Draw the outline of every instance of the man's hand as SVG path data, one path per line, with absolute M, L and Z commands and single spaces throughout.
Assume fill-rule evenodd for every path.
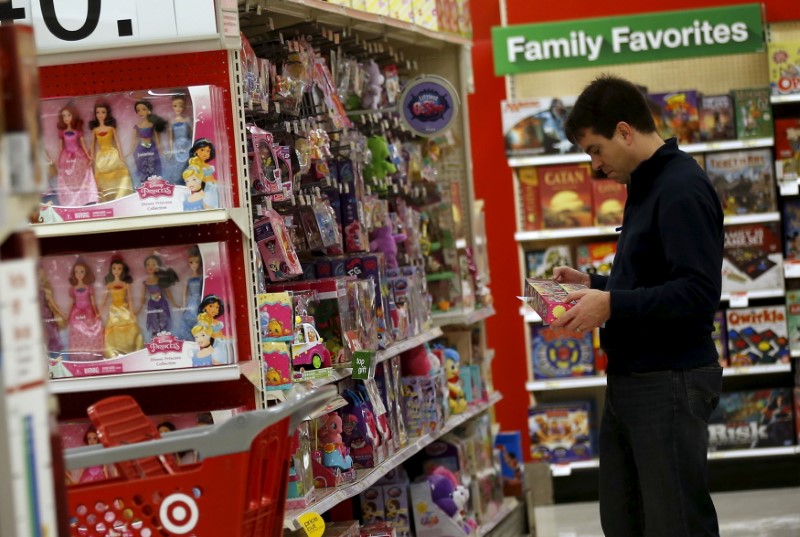
M 560 316 L 550 325 L 554 328 L 564 328 L 575 331 L 582 332 L 589 331 L 596 327 L 600 326 L 610 318 L 610 293 L 605 291 L 586 289 L 572 292 L 567 295 L 565 302 L 577 301 L 576 305 Z M 573 272 L 581 274 L 573 269 L 567 269 Z M 564 283 L 584 283 L 568 281 Z M 568 267 L 558 267 L 563 269 Z
M 559 266 L 554 268 L 553 273 L 554 275 L 553 280 L 559 283 L 580 284 L 590 287 L 590 279 L 589 275 L 567 266 Z

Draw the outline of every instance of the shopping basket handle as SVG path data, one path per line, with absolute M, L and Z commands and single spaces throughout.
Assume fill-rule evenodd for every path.
M 85 446 L 65 450 L 65 465 L 68 470 L 112 463 L 189 450 L 197 450 L 205 457 L 225 455 L 249 450 L 253 439 L 266 428 L 285 419 L 290 419 L 290 433 L 311 413 L 329 403 L 337 396 L 336 386 L 324 386 L 304 393 L 288 397 L 282 403 L 267 409 L 251 411 L 238 414 L 218 425 L 191 428 L 164 434 L 160 439 L 106 448 L 101 445 Z

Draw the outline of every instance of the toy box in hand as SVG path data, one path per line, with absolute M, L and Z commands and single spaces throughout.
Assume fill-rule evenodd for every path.
M 192 86 L 175 89 L 150 90 L 43 100 L 41 104 L 42 123 L 46 155 L 56 169 L 50 189 L 42 198 L 38 222 L 47 223 L 128 216 L 138 216 L 231 207 L 229 151 L 222 114 L 224 99 L 222 89 L 209 86 Z
M 529 427 L 531 442 L 531 457 L 534 462 L 561 463 L 579 460 L 587 460 L 592 458 L 593 450 L 591 434 L 591 422 L 593 414 L 592 402 L 587 401 L 542 405 L 529 408 Z
M 777 210 L 775 194 L 775 182 L 772 168 L 773 162 L 771 149 L 754 149 L 750 150 L 705 154 L 705 171 L 721 199 L 724 215 L 737 215 L 769 212 Z
M 597 243 L 582 244 L 576 247 L 576 268 L 580 271 L 589 274 L 594 274 L 607 276 L 610 274 L 616 252 L 617 242 L 601 242 Z
M 768 42 L 768 51 L 770 82 L 770 88 L 772 96 L 800 95 L 800 41 L 790 41 L 786 42 Z
M 589 164 L 580 163 L 551 166 L 542 166 L 538 168 L 540 201 L 542 209 L 543 229 L 557 229 L 593 226 L 591 170 Z
M 45 325 L 51 377 L 56 378 L 224 365 L 235 363 L 235 311 L 229 276 L 230 271 L 224 245 L 220 243 L 200 244 L 43 257 L 39 273 L 42 290 L 41 314 Z
M 680 144 L 696 143 L 699 139 L 699 117 L 697 93 L 694 89 L 664 93 L 649 94 L 647 97 L 658 132 L 664 140 L 675 136 Z
M 737 89 L 731 92 L 734 102 L 736 122 L 737 139 L 743 139 L 773 137 L 773 122 L 770 98 L 770 90 L 766 87 L 755 88 Z
M 627 186 L 610 179 L 595 179 L 591 181 L 592 190 L 594 225 L 599 226 L 621 226 L 622 224 L 625 203 L 627 198 Z
M 783 305 L 741 309 L 728 309 L 727 314 L 726 324 L 730 366 L 756 366 L 790 362 L 790 354 L 787 334 L 786 309 Z
M 574 96 L 564 98 L 541 99 L 516 102 L 503 101 L 501 105 L 502 109 L 502 126 L 506 149 L 506 156 L 513 157 L 532 156 L 537 155 L 575 153 L 579 149 L 567 139 L 563 129 L 566 118 L 575 102 Z
M 726 295 L 737 292 L 768 291 L 784 289 L 784 275 L 782 249 L 778 223 L 761 223 L 759 224 L 746 224 L 726 226 L 723 252 L 722 275 L 722 294 Z
M 565 299 L 569 293 L 576 290 L 585 289 L 585 286 L 577 284 L 561 284 L 551 280 L 526 278 L 525 295 L 526 301 L 536 312 L 541 318 L 543 324 L 547 325 L 551 323 L 564 313 L 578 303 L 574 301 L 569 302 Z
M 792 410 L 792 388 L 773 388 L 763 390 L 722 393 L 717 407 L 710 416 L 708 425 L 709 441 L 709 450 L 714 451 L 789 446 L 795 444 L 795 437 Z
M 720 95 L 702 95 L 700 98 L 700 108 L 699 112 L 700 118 L 700 141 L 703 142 L 736 139 L 736 128 L 732 97 L 728 94 L 722 94 Z
M 800 178 L 800 117 L 793 117 L 789 118 L 775 118 L 775 162 L 776 176 L 779 181 L 794 181 Z
M 535 325 L 531 325 L 532 354 L 534 379 L 547 379 L 580 376 L 589 376 L 594 374 L 594 357 L 592 343 L 592 332 L 576 332 L 561 328 L 559 329 Z

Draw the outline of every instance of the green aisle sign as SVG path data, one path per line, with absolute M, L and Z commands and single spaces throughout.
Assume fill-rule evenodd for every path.
M 764 27 L 761 4 L 745 4 L 736 6 L 568 21 L 553 23 L 492 27 L 492 35 L 495 71 L 498 76 L 528 72 L 709 56 L 758 52 L 765 50 Z

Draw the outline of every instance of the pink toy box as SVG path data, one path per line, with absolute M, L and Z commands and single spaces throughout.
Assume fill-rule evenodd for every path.
M 179 88 L 143 90 L 120 93 L 48 99 L 41 102 L 41 119 L 46 158 L 50 164 L 50 187 L 42 198 L 38 223 L 55 223 L 94 219 L 150 215 L 231 207 L 229 153 L 223 117 L 218 111 L 224 109 L 223 90 L 210 86 L 192 86 Z
M 226 251 L 223 243 L 198 244 L 51 256 L 45 257 L 40 261 L 41 311 L 45 329 L 51 377 L 56 378 L 226 365 L 236 363 L 234 309 Z
M 585 289 L 585 286 L 574 284 L 560 284 L 551 280 L 539 279 L 527 279 L 525 289 L 525 299 L 530 305 L 539 315 L 542 319 L 543 324 L 547 325 L 551 323 L 561 315 L 575 305 L 575 302 L 566 302 L 564 300 L 569 292 L 581 289 Z
M 287 292 L 265 293 L 257 295 L 260 333 L 262 344 L 262 353 L 265 376 L 265 390 L 278 390 L 287 389 L 292 386 L 292 361 L 290 349 L 291 342 L 294 337 L 294 315 L 291 295 Z

